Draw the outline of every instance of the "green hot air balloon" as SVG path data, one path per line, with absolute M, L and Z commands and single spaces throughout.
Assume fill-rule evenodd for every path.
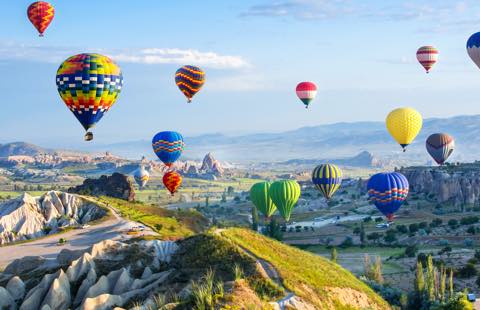
M 269 196 L 269 190 L 272 183 L 266 182 L 260 182 L 253 185 L 250 190 L 250 197 L 252 202 L 256 207 L 264 216 L 268 218 L 276 211 L 276 207 L 272 201 Z
M 289 221 L 292 211 L 300 196 L 301 190 L 300 186 L 297 181 L 291 180 L 285 180 L 281 181 L 277 181 L 271 184 L 269 191 L 269 195 L 274 204 L 276 205 L 280 213 L 286 221 Z

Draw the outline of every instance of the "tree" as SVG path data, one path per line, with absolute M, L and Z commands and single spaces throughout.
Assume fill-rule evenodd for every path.
M 384 283 L 384 280 L 382 272 L 382 263 L 381 258 L 380 256 L 376 256 L 375 265 L 374 263 L 373 271 L 374 275 L 374 279 L 377 283 L 382 284 Z
M 440 226 L 442 223 L 443 222 L 442 219 L 438 218 L 436 218 L 430 223 L 430 227 L 432 227 L 432 228 Z
M 373 233 L 367 235 L 367 239 L 370 240 L 374 240 L 372 241 L 377 242 L 382 236 L 383 235 L 377 232 L 373 232 Z
M 476 231 L 474 226 L 469 226 L 469 227 L 466 231 L 466 232 L 472 234 L 473 236 L 476 232 Z
M 226 189 L 222 194 L 221 202 L 224 203 L 228 202 L 227 201 L 227 194 Z
M 361 223 L 360 232 L 360 240 L 362 245 L 364 244 L 365 240 L 365 232 L 364 225 L 365 224 Z
M 340 245 L 340 247 L 345 248 L 349 247 L 353 245 L 353 241 L 352 237 L 349 236 L 348 235 Z
M 391 229 L 387 231 L 385 236 L 384 238 L 385 242 L 389 243 L 389 244 L 394 242 L 397 241 L 396 235 L 396 231 L 392 229 Z
M 462 278 L 469 278 L 474 276 L 478 273 L 477 272 L 475 265 L 471 263 L 467 263 L 467 264 L 458 270 L 458 276 Z
M 418 230 L 419 229 L 418 224 L 414 223 L 413 223 L 409 225 L 409 232 L 412 234 L 416 233 Z
M 209 206 L 209 197 L 207 197 L 209 196 L 205 197 L 205 207 L 208 208 Z
M 272 218 L 266 228 L 266 235 L 274 239 L 281 241 L 283 238 L 283 236 L 280 225 L 279 225 L 275 219 L 276 218 Z
M 431 255 L 428 255 L 427 259 L 426 272 L 426 287 L 425 285 L 427 298 L 429 302 L 433 302 L 435 299 L 435 272 L 433 263 L 433 259 Z
M 425 288 L 425 282 L 423 270 L 423 266 L 421 262 L 419 261 L 417 261 L 416 275 L 415 280 L 415 292 L 419 295 L 423 295 Z
M 455 229 L 458 225 L 458 221 L 455 219 L 450 219 L 448 222 L 448 226 L 453 229 Z
M 337 251 L 335 247 L 333 247 L 331 253 L 331 261 L 335 263 L 337 263 Z
M 258 212 L 256 208 L 257 207 L 252 207 L 252 230 L 257 231 L 258 231 L 258 222 L 259 218 L 258 216 Z
M 398 225 L 396 228 L 396 229 L 399 233 L 403 233 L 404 234 L 408 233 L 408 228 L 404 225 Z
M 449 298 L 451 299 L 453 297 L 454 291 L 453 274 L 453 270 L 454 269 L 450 268 L 449 279 Z
M 410 245 L 406 247 L 405 251 L 405 255 L 408 257 L 415 257 L 415 256 L 418 251 L 418 249 L 416 245 Z
M 451 296 L 445 305 L 444 305 L 439 309 L 446 310 L 473 310 L 473 306 L 471 302 L 469 302 L 465 293 L 458 293 L 456 294 Z
M 233 187 L 232 186 L 228 186 L 227 189 L 227 190 L 228 195 L 233 195 L 235 192 Z

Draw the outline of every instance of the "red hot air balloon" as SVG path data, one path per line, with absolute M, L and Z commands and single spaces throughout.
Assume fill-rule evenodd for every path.
M 54 17 L 54 7 L 50 3 L 42 1 L 38 1 L 33 3 L 28 7 L 27 11 L 27 15 L 29 19 L 34 26 L 38 31 L 41 38 L 44 32 L 52 21 Z
M 296 89 L 296 93 L 299 99 L 304 103 L 306 108 L 308 108 L 309 104 L 315 99 L 317 93 L 317 89 L 316 85 L 312 82 L 302 82 L 297 85 Z
M 163 177 L 163 183 L 164 185 L 171 194 L 173 196 L 174 194 L 180 186 L 182 182 L 182 178 L 180 174 L 174 171 L 170 171 L 166 173 L 165 173 Z
M 437 61 L 438 59 L 438 50 L 432 46 L 421 46 L 417 51 L 416 55 L 417 59 L 421 65 L 425 68 L 427 74 L 430 70 Z

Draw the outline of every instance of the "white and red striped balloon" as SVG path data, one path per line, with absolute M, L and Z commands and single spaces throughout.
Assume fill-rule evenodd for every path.
M 417 59 L 421 65 L 425 68 L 427 74 L 430 70 L 433 66 L 438 60 L 438 50 L 432 46 L 421 46 L 417 51 L 416 55 Z
M 296 89 L 296 93 L 299 99 L 305 104 L 305 105 L 307 109 L 309 105 L 315 98 L 317 93 L 317 89 L 316 85 L 312 82 L 302 82 L 297 85 Z

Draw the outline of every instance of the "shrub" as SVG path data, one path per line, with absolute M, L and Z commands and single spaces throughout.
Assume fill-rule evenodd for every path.
M 438 254 L 441 255 L 445 253 L 449 253 L 453 250 L 452 249 L 450 246 L 446 246 L 440 250 Z
M 448 222 L 448 226 L 452 228 L 453 229 L 457 228 L 458 224 L 458 221 L 455 219 L 450 219 Z
M 476 232 L 476 230 L 474 226 L 469 226 L 467 230 L 466 231 L 466 232 L 472 234 L 473 236 Z
M 375 222 L 377 222 L 378 223 L 383 221 L 384 220 L 380 217 L 376 217 L 378 218 L 375 218 Z
M 163 226 L 163 225 L 158 223 L 154 225 L 155 229 L 155 230 L 159 231 L 162 230 Z
M 347 236 L 344 241 L 340 244 L 340 247 L 345 248 L 349 247 L 353 245 L 353 241 L 352 237 L 348 236 Z
M 436 218 L 430 223 L 430 227 L 432 227 L 432 228 L 440 226 L 442 223 L 443 222 L 442 219 L 438 218 Z
M 398 225 L 396 228 L 396 230 L 400 233 L 404 234 L 408 233 L 408 228 L 404 225 Z
M 418 225 L 419 224 L 413 223 L 409 225 L 409 232 L 413 234 L 418 231 L 419 228 Z
M 416 245 L 410 245 L 406 247 L 405 251 L 405 255 L 408 257 L 415 257 L 415 256 L 418 251 L 418 249 Z
M 467 263 L 467 264 L 458 270 L 457 275 L 458 277 L 465 278 L 469 278 L 474 276 L 478 273 L 477 272 L 475 265 L 471 264 L 472 263 Z

